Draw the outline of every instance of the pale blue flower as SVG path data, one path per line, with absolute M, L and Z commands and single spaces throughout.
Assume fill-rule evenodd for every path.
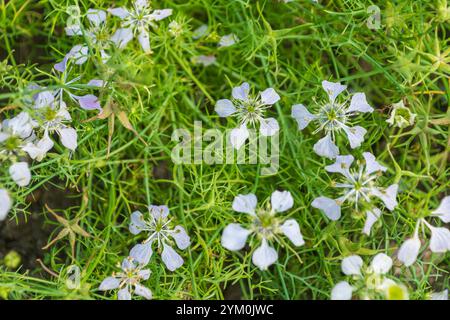
M 136 235 L 142 232 L 147 233 L 147 238 L 140 244 L 135 245 L 130 252 L 131 257 L 140 263 L 144 264 L 148 264 L 153 252 L 153 244 L 156 243 L 156 247 L 161 254 L 162 259 L 167 268 L 172 272 L 183 265 L 184 260 L 173 248 L 174 242 L 180 250 L 186 249 L 190 244 L 190 238 L 183 227 L 180 224 L 171 229 L 171 220 L 169 217 L 169 210 L 167 206 L 158 206 L 150 205 L 148 215 L 144 216 L 141 212 L 137 211 L 132 213 L 129 228 L 130 232 Z

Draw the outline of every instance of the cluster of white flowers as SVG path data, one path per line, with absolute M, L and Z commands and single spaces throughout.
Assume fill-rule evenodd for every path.
M 275 242 L 286 244 L 279 235 L 284 235 L 297 247 L 304 245 L 304 241 L 298 222 L 294 219 L 281 219 L 277 214 L 288 210 L 293 207 L 294 201 L 289 191 L 276 191 L 272 193 L 270 204 L 265 207 L 257 208 L 257 197 L 253 194 L 235 196 L 232 207 L 234 211 L 248 214 L 251 220 L 248 228 L 244 228 L 240 224 L 234 223 L 229 224 L 223 231 L 221 242 L 223 247 L 234 252 L 240 250 L 244 247 L 248 237 L 252 235 L 256 236 L 257 240 L 261 245 L 253 251 L 252 260 L 255 265 L 262 270 L 267 270 L 268 267 L 277 261 L 278 257 L 277 251 L 269 244 Z
M 365 213 L 366 217 L 363 233 L 369 236 L 373 225 L 378 221 L 382 212 L 381 204 L 391 212 L 399 205 L 396 200 L 399 186 L 395 183 L 383 188 L 379 178 L 388 169 L 379 163 L 371 152 L 363 152 L 363 160 L 357 161 L 357 166 L 353 167 L 354 155 L 341 155 L 336 144 L 336 135 L 341 132 L 345 133 L 352 149 L 360 147 L 367 130 L 350 122 L 350 118 L 360 113 L 367 113 L 375 110 L 368 104 L 365 94 L 359 91 L 341 102 L 338 97 L 348 86 L 323 80 L 322 85 L 328 96 L 328 101 L 320 105 L 317 114 L 310 113 L 305 106 L 299 104 L 292 106 L 292 116 L 297 122 L 300 130 L 305 129 L 310 122 L 318 122 L 318 127 L 314 132 L 325 131 L 325 137 L 319 140 L 313 148 L 317 155 L 336 161 L 332 164 L 324 167 L 328 173 L 339 173 L 343 177 L 337 182 L 333 181 L 332 186 L 339 190 L 339 197 L 334 199 L 323 196 L 315 198 L 311 206 L 321 210 L 330 220 L 339 220 L 342 208 L 346 203 L 350 209 Z M 276 242 L 286 245 L 278 235 L 285 234 L 296 247 L 305 244 L 298 224 L 294 219 L 288 219 L 284 223 L 274 214 L 292 208 L 293 200 L 289 192 L 277 192 L 272 193 L 271 204 L 267 209 L 256 209 L 257 202 L 255 194 L 239 195 L 233 201 L 233 210 L 248 214 L 252 220 L 249 227 L 245 228 L 236 223 L 229 224 L 224 230 L 222 236 L 222 247 L 232 251 L 242 250 L 249 235 L 255 235 L 261 244 L 252 252 L 252 262 L 263 271 L 278 260 L 277 251 L 269 243 Z M 238 127 L 231 131 L 230 141 L 234 148 L 240 149 L 249 137 L 248 126 L 259 126 L 260 135 L 271 136 L 279 131 L 278 121 L 274 118 L 265 118 L 265 111 L 281 99 L 273 88 L 266 89 L 257 95 L 251 95 L 249 83 L 244 82 L 241 86 L 233 88 L 232 93 L 233 100 L 221 99 L 216 102 L 215 110 L 219 117 L 237 117 Z M 391 269 L 392 259 L 384 254 L 379 254 L 374 259 L 372 266 L 361 272 L 362 260 L 359 256 L 347 257 L 343 262 L 343 273 L 356 277 L 359 281 L 364 280 L 369 291 L 364 290 L 363 298 L 375 298 L 380 292 L 390 299 L 408 299 L 408 294 L 405 287 L 384 276 Z M 445 228 L 432 227 L 425 219 L 419 219 L 414 237 L 405 242 L 399 252 L 399 259 L 409 266 L 416 260 L 421 244 L 418 235 L 419 225 L 427 226 L 431 232 L 430 249 L 435 252 L 445 252 L 450 249 L 450 231 Z M 341 282 L 333 289 L 332 298 L 350 299 L 355 288 L 345 282 Z M 449 223 L 450 197 L 446 197 L 433 215 L 438 217 L 445 223 Z M 352 271 L 346 268 L 350 265 L 359 266 Z
M 364 266 L 363 259 L 357 255 L 348 256 L 342 260 L 342 272 L 350 278 L 349 281 L 340 281 L 334 287 L 331 292 L 331 300 L 351 300 L 356 293 L 361 299 L 368 300 L 381 298 L 391 300 L 407 300 L 409 297 L 407 288 L 402 284 L 387 275 L 392 267 L 393 263 L 392 259 L 384 253 L 379 253 L 373 257 L 371 264 L 367 267 Z
M 190 238 L 182 225 L 177 225 L 172 228 L 172 219 L 169 218 L 169 209 L 166 205 L 158 206 L 150 205 L 148 208 L 148 214 L 145 215 L 138 211 L 132 212 L 129 229 L 132 234 L 137 235 L 143 232 L 147 234 L 146 239 L 141 243 L 134 246 L 131 250 L 128 258 L 123 261 L 122 266 L 122 272 L 107 278 L 100 285 L 99 290 L 105 291 L 120 288 L 118 295 L 118 300 L 130 300 L 133 287 L 135 293 L 147 299 L 152 299 L 151 291 L 139 284 L 141 280 L 147 280 L 150 275 L 149 269 L 141 270 L 149 263 L 153 253 L 153 247 L 156 242 L 156 248 L 162 259 L 165 265 L 170 271 L 174 271 L 183 265 L 184 260 L 173 248 L 174 243 L 180 250 L 184 250 L 190 246 Z
M 158 28 L 157 22 L 172 15 L 172 9 L 153 10 L 147 0 L 135 0 L 130 8 L 90 9 L 86 12 L 87 23 L 77 18 L 65 28 L 66 34 L 71 37 L 82 36 L 85 42 L 76 45 L 55 65 L 53 79 L 60 79 L 56 84 L 43 87 L 34 85 L 27 88 L 34 94 L 26 103 L 26 110 L 0 124 L 0 161 L 7 164 L 10 177 L 20 187 L 28 186 L 32 178 L 28 160 L 42 161 L 55 144 L 54 138 L 58 137 L 61 144 L 71 152 L 76 151 L 78 144 L 77 130 L 71 126 L 72 119 L 68 105 L 75 102 L 81 109 L 103 111 L 96 95 L 85 92 L 104 87 L 106 83 L 99 79 L 93 79 L 84 84 L 79 83 L 81 76 L 72 77 L 74 65 L 82 65 L 91 58 L 100 57 L 101 64 L 109 62 L 112 45 L 122 50 L 136 37 L 144 53 L 151 53 L 149 28 Z M 358 92 L 341 99 L 348 86 L 323 80 L 322 85 L 329 99 L 316 105 L 316 112 L 312 113 L 302 104 L 293 105 L 291 115 L 297 122 L 300 130 L 304 130 L 311 122 L 317 124 L 314 134 L 322 131 L 325 135 L 314 144 L 313 149 L 317 155 L 333 160 L 333 164 L 325 166 L 326 172 L 342 174 L 341 180 L 332 184 L 339 190 L 339 198 L 320 196 L 312 201 L 311 206 L 320 210 L 332 221 L 340 219 L 342 208 L 366 213 L 366 218 L 363 233 L 369 236 L 373 225 L 379 220 L 383 207 L 392 212 L 397 206 L 397 194 L 399 187 L 396 183 L 384 187 L 379 178 L 388 169 L 377 161 L 371 152 L 362 152 L 363 158 L 354 166 L 354 155 L 340 155 L 337 136 L 343 134 L 348 139 L 351 149 L 360 148 L 368 131 L 354 122 L 354 117 L 374 110 L 368 103 L 364 93 Z M 103 280 L 98 289 L 104 291 L 118 289 L 118 300 L 130 300 L 133 293 L 147 299 L 152 299 L 152 292 L 140 283 L 149 279 L 151 271 L 147 268 L 155 249 L 168 270 L 175 271 L 185 262 L 175 248 L 186 250 L 192 242 L 183 225 L 173 225 L 168 206 L 149 205 L 148 213 L 132 212 L 128 229 L 133 235 L 146 234 L 144 241 L 135 245 L 120 266 L 121 271 Z M 289 191 L 274 191 L 266 205 L 258 207 L 256 194 L 237 195 L 232 204 L 233 211 L 247 214 L 248 221 L 242 224 L 230 223 L 224 228 L 221 239 L 222 246 L 231 251 L 243 250 L 249 238 L 253 264 L 261 270 L 266 270 L 278 260 L 277 244 L 296 252 L 283 236 L 287 237 L 295 248 L 305 244 L 298 221 L 293 218 L 284 219 L 279 214 L 293 208 L 294 200 Z M 214 107 L 219 117 L 235 117 L 238 125 L 231 131 L 230 142 L 235 149 L 240 149 L 250 137 L 249 127 L 258 127 L 261 136 L 273 136 L 281 130 L 277 119 L 266 115 L 270 108 L 280 101 L 280 95 L 271 87 L 256 94 L 245 81 L 239 86 L 232 89 L 231 98 L 218 100 Z M 375 255 L 369 267 L 365 267 L 362 258 L 355 254 L 342 260 L 342 272 L 352 279 L 337 283 L 331 291 L 331 299 L 350 299 L 356 294 L 363 299 L 375 299 L 381 296 L 388 299 L 408 299 L 408 292 L 405 286 L 387 276 L 392 266 L 392 259 L 384 253 Z M 397 258 L 407 266 L 411 266 L 417 259 L 421 246 L 420 229 L 425 236 L 425 226 L 430 232 L 430 251 L 441 253 L 450 251 L 450 232 L 447 228 L 431 226 L 425 215 L 417 220 L 413 237 L 403 242 Z M 415 115 L 406 113 L 407 108 L 402 104 L 396 104 L 388 122 L 401 128 L 414 124 Z M 11 193 L 0 187 L 0 221 L 5 219 L 13 204 Z M 438 208 L 430 214 L 446 223 L 450 223 L 450 197 L 445 197 Z M 232 46 L 240 40 L 235 34 L 227 34 L 218 40 L 217 47 L 222 48 Z M 107 23 L 108 13 L 120 19 L 120 28 L 110 33 Z M 168 32 L 177 38 L 184 28 L 176 21 L 171 21 Z M 215 62 L 215 56 L 194 56 L 195 63 L 210 65 Z M 191 34 L 194 39 L 200 39 L 208 33 L 208 26 L 202 25 Z

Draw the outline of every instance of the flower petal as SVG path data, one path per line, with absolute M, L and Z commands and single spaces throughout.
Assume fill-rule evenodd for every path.
M 440 292 L 433 292 L 431 295 L 431 300 L 448 300 L 448 289 L 447 289 Z
M 149 269 L 142 269 L 144 270 L 140 270 L 138 273 L 141 279 L 146 280 L 148 280 L 151 274 L 151 270 Z
M 280 97 L 276 91 L 272 88 L 269 88 L 260 93 L 261 97 L 261 100 L 262 104 L 267 105 L 272 105 L 279 101 L 280 99 Z
M 150 53 L 151 51 L 150 43 L 149 34 L 146 30 L 141 30 L 138 35 L 138 40 L 141 46 L 145 53 Z
M 372 209 L 374 210 L 367 210 L 366 213 L 366 217 L 365 224 L 363 229 L 363 233 L 369 236 L 370 236 L 372 225 L 378 220 L 381 215 L 381 211 L 377 208 Z
M 230 223 L 232 224 L 227 225 L 223 231 L 221 239 L 221 243 L 223 247 L 229 250 L 234 251 L 241 250 L 245 245 L 248 235 L 252 232 L 248 230 L 235 223 Z
M 146 266 L 149 262 L 153 252 L 152 249 L 152 241 L 148 241 L 150 242 L 135 245 L 131 250 L 129 255 L 132 258 L 137 262 Z
M 342 260 L 341 269 L 342 267 L 342 272 L 346 275 L 361 275 L 361 268 L 363 264 L 363 261 L 361 257 L 357 255 L 353 255 L 347 257 Z
M 157 205 L 150 205 L 148 208 L 150 213 L 156 220 L 161 219 L 165 219 L 168 217 L 169 213 L 170 212 L 168 207 L 165 205 L 155 206 Z
M 334 221 L 338 220 L 341 216 L 341 208 L 339 204 L 338 204 L 336 200 L 325 197 L 322 196 L 317 198 L 311 203 L 312 207 L 322 210 L 328 218 Z
M 299 130 L 302 130 L 308 126 L 309 122 L 310 122 L 318 117 L 314 115 L 309 112 L 305 106 L 301 104 L 296 104 L 298 105 L 293 105 L 292 108 L 291 116 L 296 120 L 298 124 Z
M 350 179 L 351 175 L 349 170 L 355 158 L 351 155 L 344 155 L 342 156 L 336 156 L 335 163 L 332 164 L 325 167 L 325 170 L 328 172 L 335 173 L 339 173 Z
M 331 102 L 333 103 L 338 95 L 346 89 L 347 87 L 346 85 L 342 85 L 339 83 L 330 82 L 325 80 L 323 81 L 322 82 L 322 86 L 328 95 Z
M 430 240 L 430 247 L 431 251 L 438 253 L 443 253 L 449 250 L 450 250 L 450 232 L 447 228 L 441 227 L 432 227 L 430 226 L 431 235 Z
M 120 284 L 120 280 L 114 277 L 108 277 L 103 280 L 98 289 L 102 291 L 112 290 L 118 288 Z
M 249 137 L 249 132 L 246 126 L 244 125 L 243 125 L 238 128 L 233 129 L 230 134 L 230 140 L 231 144 L 234 148 L 238 150 L 239 149 L 244 145 L 246 141 Z
M 162 9 L 160 10 L 154 10 L 150 16 L 151 19 L 157 21 L 161 20 L 170 16 L 171 15 L 172 15 L 173 10 L 171 9 Z
M 369 112 L 373 112 L 374 109 L 368 104 L 365 94 L 360 92 L 361 93 L 355 93 L 352 98 L 350 103 L 350 107 L 346 110 L 347 113 L 354 112 L 360 112 L 364 113 Z
M 271 196 L 271 203 L 272 209 L 276 212 L 283 212 L 288 210 L 292 208 L 294 201 L 292 196 L 290 192 L 288 191 L 274 191 Z
M 28 153 L 31 158 L 35 160 L 40 161 L 44 158 L 48 151 L 52 149 L 54 144 L 52 140 L 49 137 L 47 133 L 44 133 L 44 134 L 43 138 L 36 143 L 37 144 L 29 143 L 23 148 L 24 151 Z
M 276 134 L 279 130 L 279 125 L 277 120 L 273 118 L 268 118 L 266 119 L 261 119 L 260 124 L 260 132 L 262 136 L 272 136 Z
M 267 270 L 269 266 L 276 262 L 278 258 L 278 255 L 274 248 L 270 247 L 267 241 L 264 237 L 262 240 L 261 246 L 256 249 L 253 254 L 252 258 L 253 264 L 254 264 L 261 270 Z
M 219 116 L 220 117 L 227 117 L 231 115 L 236 112 L 236 108 L 235 107 L 231 101 L 227 99 L 220 99 L 222 100 L 218 100 L 215 107 L 215 111 Z
M 84 64 L 87 60 L 88 59 L 89 47 L 87 46 L 79 45 L 75 45 L 70 51 L 68 54 L 69 58 L 73 59 L 75 64 L 80 65 Z
M 133 33 L 131 28 L 118 28 L 111 38 L 111 40 L 119 49 L 123 49 L 128 43 L 130 41 L 133 39 Z
M 394 210 L 394 209 L 397 205 L 398 204 L 396 199 L 398 190 L 398 184 L 394 184 L 383 190 L 377 189 L 379 188 L 372 188 L 371 190 L 372 194 L 376 196 L 380 199 L 382 200 L 385 205 L 390 211 Z
M 61 143 L 67 148 L 72 151 L 74 151 L 77 147 L 77 133 L 75 129 L 71 128 L 64 128 L 57 131 L 60 137 Z
M 148 300 L 151 300 L 152 298 L 152 294 L 151 290 L 139 284 L 135 284 L 135 294 L 136 294 L 143 297 Z
M 183 260 L 181 256 L 170 246 L 165 244 L 163 244 L 163 251 L 161 256 L 163 261 L 167 268 L 171 271 L 173 271 L 182 266 L 184 261 Z
M 365 160 L 365 171 L 367 175 L 370 175 L 371 173 L 379 171 L 384 172 L 388 169 L 377 162 L 375 157 L 372 153 L 368 152 L 364 152 L 363 155 L 363 156 Z
M 69 25 L 66 27 L 65 28 L 66 35 L 71 36 L 81 35 L 83 34 L 81 28 L 82 27 L 78 24 L 72 24 L 74 25 Z
M 317 155 L 331 159 L 335 158 L 339 153 L 339 149 L 338 148 L 333 141 L 330 134 L 328 134 L 323 138 L 321 139 L 317 142 L 316 143 L 313 148 L 314 151 Z
M 386 274 L 391 268 L 393 263 L 391 258 L 385 254 L 383 253 L 378 253 L 373 259 L 371 263 L 371 268 L 375 274 L 382 275 L 382 274 Z
M 65 71 L 67 66 L 67 63 L 70 57 L 70 55 L 69 53 L 64 56 L 63 60 L 58 63 L 57 62 L 54 66 L 54 69 L 61 73 Z
M 331 293 L 331 300 L 351 300 L 352 296 L 353 290 L 352 286 L 347 282 L 345 281 L 341 281 L 334 286 Z
M 18 186 L 24 187 L 28 185 L 30 183 L 31 179 L 31 173 L 27 162 L 16 162 L 9 167 L 9 172 L 12 178 Z
M 284 235 L 286 235 L 295 246 L 301 246 L 305 244 L 305 242 L 301 233 L 300 228 L 298 222 L 294 219 L 288 219 L 282 224 L 280 228 Z
M 98 27 L 103 23 L 106 21 L 106 12 L 102 10 L 96 9 L 88 9 L 86 16 L 89 21 L 95 26 Z
M 432 212 L 433 215 L 438 217 L 445 223 L 449 223 L 450 221 L 450 196 L 447 196 L 443 198 L 438 208 Z
M 255 211 L 257 203 L 257 197 L 253 194 L 249 194 L 245 195 L 239 194 L 239 195 L 235 197 L 232 206 L 233 210 L 237 212 L 243 213 L 247 213 L 253 216 L 255 215 Z
M 245 82 L 240 85 L 242 86 L 234 87 L 232 90 L 232 95 L 234 99 L 239 100 L 244 102 L 248 101 L 248 96 L 250 89 L 249 83 Z
M 111 8 L 107 10 L 110 13 L 115 16 L 120 17 L 118 18 L 123 19 L 129 16 L 130 14 L 127 9 L 126 9 L 122 7 L 117 7 L 119 8 Z
M 174 232 L 171 234 L 175 241 L 178 248 L 182 250 L 186 249 L 190 244 L 190 238 L 189 236 L 183 227 L 179 225 L 178 225 L 174 228 Z
M 398 258 L 404 265 L 408 267 L 412 265 L 416 261 L 421 245 L 420 239 L 417 237 L 413 237 L 413 238 L 406 240 L 401 246 L 398 252 Z
M 102 111 L 102 109 L 99 102 L 97 97 L 95 95 L 89 94 L 77 98 L 78 101 L 81 108 L 85 110 L 97 110 Z
M 12 201 L 7 190 L 5 189 L 0 189 L 0 221 L 4 220 L 9 212 L 11 208 L 12 204 Z
M 138 211 L 136 211 L 131 214 L 131 221 L 129 225 L 129 229 L 132 234 L 136 235 L 143 231 L 146 226 L 142 213 Z
M 350 147 L 353 149 L 359 147 L 364 140 L 364 137 L 367 131 L 367 130 L 360 126 L 348 127 L 344 126 L 343 129 L 347 135 L 348 139 L 350 143 Z
M 129 292 L 127 287 L 124 288 L 118 291 L 118 300 L 131 300 L 131 296 L 130 292 Z

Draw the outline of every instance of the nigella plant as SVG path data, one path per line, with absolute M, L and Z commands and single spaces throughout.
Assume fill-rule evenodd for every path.
M 306 128 L 310 122 L 317 122 L 317 127 L 313 133 L 324 132 L 325 136 L 318 141 L 314 146 L 314 150 L 318 155 L 332 159 L 339 155 L 339 150 L 336 144 L 336 135 L 340 134 L 342 131 L 346 134 L 352 149 L 359 147 L 364 140 L 364 137 L 367 131 L 363 127 L 352 124 L 350 118 L 360 113 L 372 112 L 373 108 L 368 104 L 365 94 L 360 92 L 354 94 L 351 98 L 350 103 L 348 103 L 349 98 L 343 101 L 338 99 L 338 95 L 345 90 L 348 86 L 323 80 L 322 85 L 328 96 L 329 100 L 321 104 L 315 114 L 310 113 L 304 105 L 300 104 L 292 106 L 292 115 L 296 120 L 300 130 Z
M 234 211 L 248 214 L 251 221 L 249 225 L 245 228 L 236 223 L 231 223 L 224 229 L 221 240 L 222 246 L 231 251 L 237 251 L 243 249 L 247 240 L 250 235 L 254 235 L 260 243 L 259 247 L 253 251 L 252 260 L 255 265 L 262 270 L 266 270 L 271 265 L 278 260 L 278 254 L 274 247 L 269 244 L 277 242 L 284 246 L 289 246 L 281 236 L 284 235 L 297 247 L 304 245 L 304 241 L 298 222 L 294 219 L 284 219 L 277 214 L 292 209 L 293 203 L 293 199 L 289 191 L 276 191 L 272 193 L 270 204 L 265 208 L 257 208 L 257 198 L 254 194 L 240 195 L 236 196 L 233 202 L 232 207 Z
M 276 119 L 272 118 L 264 118 L 265 111 L 278 101 L 281 98 L 273 88 L 269 88 L 261 92 L 257 95 L 250 94 L 250 87 L 248 83 L 244 82 L 241 86 L 232 89 L 232 100 L 226 99 L 222 99 L 217 101 L 215 108 L 216 113 L 221 117 L 228 117 L 233 116 L 237 118 L 239 126 L 231 131 L 230 136 L 232 146 L 236 149 L 239 149 L 249 137 L 248 125 L 254 127 L 259 123 L 261 136 L 274 136 L 279 130 L 279 125 Z
M 99 287 L 99 290 L 104 291 L 118 289 L 118 300 L 131 300 L 133 292 L 134 293 L 147 299 L 152 299 L 152 294 L 151 290 L 142 285 L 141 282 L 149 279 L 151 272 L 149 269 L 144 269 L 144 265 L 138 263 L 131 258 L 125 258 L 121 265 L 121 271 L 113 274 L 102 281 Z
M 417 259 L 421 247 L 421 243 L 419 235 L 420 227 L 422 230 L 422 234 L 425 235 L 425 227 L 427 227 L 431 233 L 429 246 L 431 251 L 437 253 L 444 253 L 450 250 L 450 230 L 444 227 L 436 227 L 432 225 L 423 218 L 417 220 L 413 236 L 402 244 L 398 253 L 398 259 L 406 266 L 411 266 Z M 446 196 L 442 201 L 439 207 L 431 213 L 431 217 L 436 217 L 440 219 L 445 223 L 450 223 L 450 196 Z
M 174 250 L 173 246 L 174 242 L 180 250 L 186 249 L 190 244 L 190 238 L 182 226 L 178 224 L 172 229 L 172 220 L 169 216 L 169 208 L 166 206 L 158 206 L 150 205 L 148 208 L 149 213 L 146 217 L 139 211 L 133 212 L 131 216 L 131 222 L 129 226 L 130 232 L 136 235 L 142 232 L 147 233 L 147 238 L 140 244 L 135 245 L 130 252 L 130 256 L 140 263 L 147 264 L 152 256 L 154 242 L 156 245 L 157 249 L 161 254 L 162 259 L 167 268 L 172 272 L 183 265 L 183 258 Z
M 65 29 L 67 36 L 84 36 L 86 40 L 86 44 L 78 44 L 74 46 L 64 58 L 62 61 L 55 65 L 55 69 L 61 72 L 65 71 L 68 60 L 73 59 L 74 63 L 80 65 L 85 63 L 91 53 L 90 50 L 94 48 L 98 49 L 102 62 L 105 63 L 110 57 L 105 51 L 108 47 L 110 42 L 109 35 L 106 28 L 106 12 L 98 9 L 89 9 L 86 14 L 89 24 L 88 28 L 85 29 L 80 21 L 76 19 L 76 23 L 68 25 Z
M 348 281 L 340 281 L 334 286 L 331 292 L 331 300 L 348 300 L 352 299 L 353 295 L 357 294 L 360 299 L 367 300 L 377 299 L 398 300 L 409 300 L 408 291 L 406 287 L 389 276 L 389 272 L 393 264 L 392 259 L 384 253 L 378 253 L 372 260 L 370 266 L 365 266 L 362 258 L 357 255 L 352 255 L 343 259 L 341 267 L 343 273 L 349 277 Z
M 387 168 L 379 164 L 376 160 L 374 155 L 366 151 L 363 155 L 365 162 L 360 164 L 355 168 L 351 168 L 354 159 L 353 155 L 337 156 L 334 164 L 325 167 L 325 170 L 332 173 L 340 173 L 342 177 L 341 181 L 337 183 L 333 183 L 333 186 L 339 189 L 343 195 L 336 199 L 332 199 L 324 196 L 317 197 L 312 203 L 312 206 L 323 211 L 326 216 L 332 220 L 338 220 L 341 216 L 341 206 L 346 202 L 350 203 L 356 210 L 360 211 L 365 210 L 367 215 L 363 232 L 369 236 L 373 224 L 377 221 L 381 213 L 380 209 L 376 208 L 373 203 L 373 197 L 379 198 L 387 209 L 391 211 L 398 205 L 396 199 L 398 188 L 398 184 L 393 184 L 386 188 L 378 186 L 377 179 Z
M 151 27 L 155 29 L 158 27 L 155 22 L 166 18 L 172 14 L 172 9 L 153 10 L 147 0 L 135 0 L 132 7 L 127 9 L 122 7 L 107 9 L 111 14 L 118 17 L 122 20 L 121 27 L 114 34 L 111 39 L 120 49 L 124 48 L 133 38 L 137 37 L 140 44 L 145 53 L 151 53 L 151 49 L 148 28 Z

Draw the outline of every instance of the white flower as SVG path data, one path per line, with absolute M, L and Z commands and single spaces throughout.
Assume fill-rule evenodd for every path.
M 84 36 L 86 39 L 86 43 L 75 45 L 65 56 L 63 60 L 53 67 L 60 72 L 64 72 L 66 68 L 68 60 L 72 59 L 76 65 L 80 65 L 85 63 L 92 52 L 90 52 L 90 46 L 98 49 L 103 63 L 107 62 L 110 57 L 106 52 L 110 40 L 106 37 L 107 33 L 106 26 L 106 12 L 98 9 L 89 9 L 86 14 L 89 24 L 88 28 L 84 29 L 79 19 L 76 24 L 68 25 L 65 29 L 67 36 Z
M 107 9 L 111 14 L 116 16 L 123 20 L 121 26 L 110 39 L 120 48 L 124 48 L 133 38 L 137 37 L 140 44 L 145 53 L 150 53 L 151 51 L 148 29 L 150 27 L 157 28 L 155 21 L 161 20 L 171 15 L 173 9 L 152 10 L 147 0 L 135 0 L 131 9 L 119 8 Z
M 331 297 L 332 300 L 350 300 L 354 292 L 361 290 L 361 294 L 364 299 L 376 298 L 379 293 L 383 294 L 386 299 L 408 299 L 408 293 L 405 287 L 386 276 L 392 267 L 393 262 L 390 257 L 383 253 L 379 253 L 373 257 L 371 265 L 365 268 L 362 258 L 357 255 L 348 256 L 342 260 L 342 271 L 345 275 L 350 276 L 350 283 L 346 281 L 340 281 L 332 288 Z
M 73 151 L 77 148 L 77 132 L 67 124 L 71 121 L 71 117 L 63 101 L 55 100 L 54 95 L 46 91 L 45 91 L 38 94 L 34 106 L 34 117 L 39 127 L 43 132 L 42 138 L 34 143 L 28 143 L 24 148 L 31 158 L 39 161 L 43 159 L 48 151 L 53 147 L 53 143 L 49 137 L 52 134 L 56 132 L 59 135 L 61 143 L 70 150 Z M 41 99 L 39 95 L 45 95 L 46 99 Z
M 293 199 L 289 191 L 274 191 L 271 196 L 271 208 L 257 208 L 257 197 L 253 194 L 235 196 L 232 206 L 233 210 L 241 213 L 245 213 L 249 215 L 252 221 L 250 227 L 247 229 L 238 224 L 234 223 L 229 224 L 224 230 L 222 234 L 221 243 L 224 248 L 233 251 L 241 250 L 245 246 L 248 236 L 254 234 L 261 240 L 261 245 L 255 249 L 252 256 L 252 260 L 255 265 L 262 270 L 266 270 L 271 265 L 277 261 L 278 255 L 276 251 L 270 244 L 270 242 L 284 242 L 279 235 L 284 235 L 297 247 L 301 246 L 305 243 L 298 224 L 296 220 L 292 219 L 283 220 L 277 217 L 276 213 L 287 211 L 293 206 Z
M 16 162 L 9 167 L 9 172 L 11 176 L 11 177 L 16 183 L 18 185 L 22 187 L 26 186 L 30 183 L 31 179 L 31 173 L 27 162 Z
M 6 217 L 10 210 L 12 205 L 12 201 L 7 190 L 3 189 L 0 189 L 0 221 L 4 220 Z
M 239 41 L 239 38 L 234 34 L 227 34 L 229 35 L 222 36 L 219 41 L 218 45 L 220 48 L 224 47 L 228 47 L 233 45 Z
M 400 128 L 404 128 L 413 125 L 415 120 L 416 114 L 412 113 L 404 104 L 402 100 L 397 103 L 394 103 L 391 112 L 390 118 L 385 121 L 391 125 L 391 126 L 395 126 Z
M 334 164 L 325 167 L 325 170 L 332 173 L 340 173 L 343 178 L 341 182 L 333 184 L 335 187 L 341 190 L 342 196 L 336 199 L 327 198 L 322 196 L 315 199 L 311 205 L 315 208 L 322 210 L 329 219 L 333 220 L 338 220 L 341 215 L 341 206 L 346 202 L 352 203 L 356 209 L 372 203 L 372 198 L 377 197 L 384 203 L 385 207 L 391 211 L 397 206 L 396 198 L 398 189 L 398 185 L 394 184 L 386 188 L 377 187 L 376 180 L 381 173 L 388 169 L 381 165 L 375 160 L 375 156 L 368 152 L 362 154 L 366 162 L 355 169 L 350 169 L 355 157 L 350 155 L 342 156 L 337 156 Z M 376 208 L 366 211 L 367 217 L 363 232 L 369 236 L 372 225 L 377 221 L 382 212 L 379 209 Z
M 104 291 L 118 289 L 118 300 L 130 300 L 134 291 L 134 293 L 147 299 L 152 299 L 152 291 L 139 283 L 142 281 L 147 280 L 152 272 L 148 269 L 143 269 L 143 265 L 137 263 L 130 258 L 128 258 L 123 260 L 121 267 L 121 272 L 115 273 L 110 277 L 103 280 L 98 289 Z
M 33 121 L 27 112 L 21 112 L 16 117 L 9 119 L 5 119 L 0 125 L 0 160 L 4 161 L 9 160 L 17 160 L 17 158 L 24 155 L 24 147 L 35 139 L 35 135 L 33 129 L 36 127 L 37 123 Z
M 269 88 L 261 92 L 256 96 L 250 95 L 250 88 L 248 83 L 244 82 L 241 86 L 233 88 L 232 93 L 233 100 L 223 99 L 217 101 L 215 108 L 216 113 L 221 117 L 235 116 L 238 120 L 240 125 L 231 131 L 230 136 L 231 142 L 234 148 L 239 149 L 249 137 L 248 125 L 254 126 L 259 123 L 260 127 L 260 134 L 264 136 L 274 136 L 279 130 L 279 126 L 277 120 L 273 118 L 264 118 L 265 111 L 278 101 L 280 97 L 273 88 Z
M 136 235 L 142 232 L 148 233 L 147 239 L 142 243 L 134 246 L 130 252 L 130 256 L 141 264 L 148 264 L 153 252 L 152 246 L 156 241 L 158 250 L 162 251 L 161 255 L 164 263 L 169 270 L 173 271 L 180 267 L 184 263 L 182 258 L 172 247 L 174 241 L 178 249 L 185 250 L 190 244 L 190 239 L 184 228 L 179 225 L 170 230 L 171 220 L 168 218 L 169 210 L 167 206 L 159 206 L 149 205 L 149 214 L 147 219 L 138 211 L 132 213 L 129 228 L 130 232 Z
M 398 253 L 398 259 L 406 266 L 411 266 L 417 259 L 420 250 L 421 244 L 419 236 L 419 230 L 421 226 L 423 231 L 426 226 L 428 228 L 431 234 L 429 247 L 432 252 L 439 253 L 444 253 L 450 250 L 450 230 L 444 227 L 437 227 L 433 226 L 423 218 L 417 220 L 413 237 L 405 241 L 401 246 Z M 448 196 L 441 200 L 441 203 L 438 208 L 431 213 L 431 217 L 438 217 L 445 223 L 449 223 L 450 197 Z
M 364 93 L 354 93 L 349 104 L 347 99 L 343 102 L 337 102 L 337 96 L 347 88 L 347 86 L 327 81 L 323 81 L 322 86 L 329 98 L 329 101 L 320 106 L 320 108 L 316 114 L 311 114 L 303 104 L 297 104 L 292 107 L 292 115 L 296 120 L 300 130 L 306 128 L 311 121 L 317 122 L 318 126 L 314 133 L 315 134 L 320 131 L 324 131 L 325 137 L 319 140 L 314 146 L 314 150 L 318 155 L 332 159 L 339 155 L 339 150 L 335 143 L 335 136 L 343 131 L 346 134 L 352 149 L 359 147 L 364 140 L 366 130 L 360 126 L 352 126 L 349 119 L 359 113 L 373 112 L 373 108 L 368 103 Z

